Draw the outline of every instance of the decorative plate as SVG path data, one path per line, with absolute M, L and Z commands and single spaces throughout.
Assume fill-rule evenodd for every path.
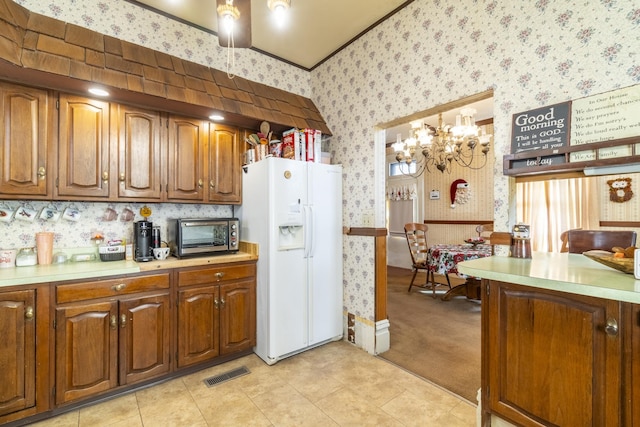
M 611 252 L 596 250 L 592 251 L 588 251 L 583 253 L 583 255 L 593 260 L 611 268 L 621 271 L 627 274 L 634 274 L 633 258 L 615 258 Z

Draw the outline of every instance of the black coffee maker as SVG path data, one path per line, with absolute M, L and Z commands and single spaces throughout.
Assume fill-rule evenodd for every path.
M 151 261 L 154 259 L 153 252 L 153 241 L 152 236 L 153 224 L 149 221 L 139 221 L 134 223 L 134 242 L 135 250 L 134 255 L 135 261 Z

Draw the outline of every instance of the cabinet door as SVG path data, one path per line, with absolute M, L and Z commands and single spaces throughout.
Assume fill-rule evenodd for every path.
M 178 366 L 182 367 L 212 359 L 220 354 L 219 347 L 219 325 L 218 316 L 219 298 L 217 286 L 212 285 L 182 290 L 178 294 Z
M 109 164 L 109 104 L 106 102 L 64 95 L 60 99 L 59 121 L 58 176 L 57 195 L 88 198 L 107 198 L 109 194 L 110 169 Z
M 117 385 L 118 329 L 118 317 L 117 302 L 113 301 L 81 304 L 56 309 L 56 403 L 60 404 L 86 397 L 108 390 Z
M 488 298 L 483 301 L 483 393 L 491 411 L 521 426 L 557 425 L 562 426 L 582 426 L 587 425 L 620 426 L 621 338 L 612 328 L 605 329 L 608 322 L 620 322 L 620 302 L 539 289 L 491 281 Z
M 117 170 L 117 198 L 131 198 L 151 200 L 161 200 L 161 191 L 162 173 L 164 169 L 161 164 L 162 135 L 160 113 L 122 105 L 112 107 L 112 120 L 114 127 L 112 134 L 118 139 L 116 143 L 118 155 Z
M 255 281 L 251 279 L 232 283 L 224 284 L 220 285 L 220 354 L 228 354 L 251 348 L 256 344 L 256 300 Z
M 209 135 L 209 149 L 208 153 L 209 157 L 208 168 L 209 181 L 208 186 L 208 197 L 210 202 L 221 203 L 241 203 L 241 170 L 242 162 L 240 152 L 239 138 L 238 137 L 239 133 L 237 129 L 230 127 L 211 123 Z
M 170 368 L 170 308 L 169 293 L 161 295 L 157 295 L 121 301 L 119 310 L 120 342 L 120 385 L 129 384 L 168 372 Z
M 35 346 L 36 342 L 34 318 L 35 302 L 35 290 L 30 290 L 0 293 L 0 331 L 2 331 L 2 342 L 0 346 L 0 416 L 35 406 L 35 395 L 36 383 L 35 372 L 36 368 L 35 357 Z
M 640 394 L 640 304 L 628 304 L 631 313 L 631 317 L 629 323 L 631 331 L 631 351 L 630 362 L 631 366 L 630 383 L 630 396 L 626 400 L 631 406 L 631 413 L 632 421 L 625 424 L 632 426 L 640 426 Z
M 45 198 L 51 194 L 51 181 L 49 171 L 48 152 L 52 130 L 51 119 L 53 112 L 50 104 L 51 100 L 47 91 L 3 83 L 0 87 L 0 128 L 2 132 L 0 136 L 0 196 L 13 196 L 24 195 L 33 198 Z
M 170 117 L 169 121 L 167 191 L 167 199 L 173 200 L 204 201 L 204 187 L 206 178 L 204 170 L 207 132 L 208 123 L 200 120 L 188 118 Z

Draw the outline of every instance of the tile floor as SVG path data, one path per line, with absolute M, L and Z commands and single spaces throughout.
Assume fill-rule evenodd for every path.
M 39 427 L 50 426 L 124 426 L 128 427 L 145 426 L 410 426 L 442 426 L 451 427 L 476 425 L 476 406 L 380 358 L 374 357 L 346 342 L 340 340 L 283 360 L 270 367 L 253 354 L 225 364 L 210 368 L 105 402 L 84 408 L 35 424 Z M 204 384 L 203 379 L 237 368 L 243 365 L 250 370 L 249 374 L 209 387 Z

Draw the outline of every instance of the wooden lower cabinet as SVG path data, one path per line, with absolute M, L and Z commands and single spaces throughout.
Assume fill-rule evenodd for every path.
M 629 333 L 631 344 L 631 355 L 628 362 L 625 366 L 629 373 L 625 378 L 629 377 L 631 379 L 627 384 L 626 391 L 629 397 L 625 399 L 626 406 L 624 411 L 627 416 L 626 421 L 623 425 L 634 426 L 640 426 L 640 304 L 627 304 L 629 316 L 627 320 L 630 325 Z
M 622 388 L 624 373 L 622 302 L 487 280 L 483 280 L 482 331 L 482 381 L 483 425 L 489 425 L 490 413 L 521 426 L 622 426 L 624 392 Z
M 56 340 L 56 381 L 55 404 L 62 404 L 93 396 L 119 386 L 132 384 L 170 372 L 171 326 L 171 309 L 168 273 L 118 281 L 108 280 L 58 286 L 58 299 L 67 299 L 71 289 L 84 288 L 94 290 L 95 294 L 101 296 L 107 291 L 126 294 L 98 300 L 72 302 L 56 308 L 55 336 Z M 167 290 L 143 295 L 135 294 L 126 295 L 127 290 L 149 290 L 145 286 Z M 90 293 L 80 297 L 92 297 Z
M 35 290 L 26 290 L 22 291 L 0 293 L 0 326 L 3 337 L 3 342 L 0 346 L 0 361 L 2 361 L 2 369 L 0 385 L 0 416 L 35 406 L 35 376 L 36 370 L 35 349 L 36 345 L 35 324 L 33 317 L 35 306 Z
M 182 368 L 191 366 L 190 373 L 201 364 L 205 366 L 223 362 L 250 352 L 256 341 L 256 261 L 243 261 L 204 267 L 181 268 L 99 279 L 17 286 L 0 290 L 0 425 L 15 421 L 21 423 L 42 419 L 43 413 L 58 414 L 87 403 L 179 375 Z
M 48 311 L 48 285 L 39 287 L 0 292 L 0 424 L 31 415 L 48 408 L 48 367 L 47 360 L 49 344 L 47 330 L 49 320 Z
M 183 367 L 209 360 L 216 357 L 250 349 L 255 345 L 256 335 L 256 300 L 255 263 L 236 266 L 230 265 L 208 268 L 197 268 L 178 273 L 178 367 Z

